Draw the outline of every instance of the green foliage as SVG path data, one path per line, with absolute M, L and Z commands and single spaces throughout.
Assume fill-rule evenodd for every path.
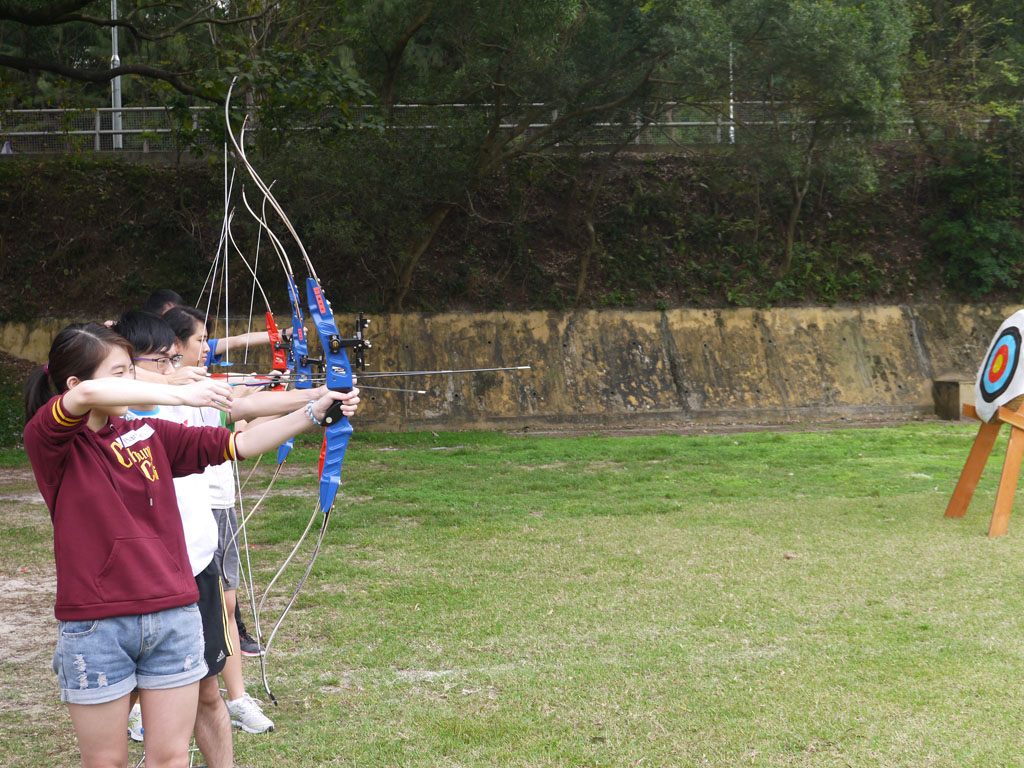
M 1024 234 L 1021 230 L 1022 205 L 1019 194 L 1019 171 L 998 147 L 961 143 L 954 149 L 952 165 L 936 167 L 930 179 L 939 202 L 938 211 L 923 223 L 929 239 L 931 256 L 944 272 L 947 286 L 974 298 L 999 288 L 1018 289 L 1024 276 Z
M 752 0 L 730 6 L 737 39 L 745 42 L 736 46 L 736 94 L 741 101 L 760 101 L 757 115 L 742 120 L 736 136 L 744 164 L 756 175 L 767 191 L 768 210 L 785 232 L 784 254 L 780 270 L 783 277 L 792 264 L 792 243 L 809 189 L 823 185 L 840 194 L 849 189 L 864 189 L 872 183 L 871 157 L 864 146 L 890 118 L 899 97 L 901 59 L 911 29 L 903 5 L 886 0 L 826 2 L 779 2 L 775 0 Z
M 1020 111 L 1020 86 L 1024 79 L 1024 28 L 1018 23 L 1019 5 L 1013 0 L 965 0 L 955 3 L 936 3 L 929 0 L 913 0 L 908 5 L 913 17 L 913 34 L 903 79 L 903 89 L 907 105 L 914 112 L 917 135 L 936 152 L 943 152 L 942 143 L 957 138 L 978 138 L 982 131 L 992 134 L 1012 131 Z
M 13 371 L 0 365 L 0 448 L 9 448 L 20 444 L 24 421 L 24 407 L 22 397 L 23 382 Z
M 0 240 L 19 243 L 16 256 L 2 260 L 3 281 L 0 285 L 0 321 L 41 315 L 73 316 L 104 305 L 113 316 L 144 298 L 156 286 L 174 288 L 193 296 L 207 271 L 198 222 L 205 218 L 219 197 L 215 180 L 203 172 L 183 174 L 178 169 L 125 162 L 115 157 L 73 155 L 41 159 L 15 156 L 0 164 Z
M 379 309 L 385 304 L 389 288 L 394 285 L 402 265 L 401 255 L 409 242 L 424 235 L 425 220 L 432 206 L 457 198 L 472 180 L 471 159 L 454 148 L 460 146 L 474 126 L 454 123 L 445 130 L 444 143 L 439 146 L 436 137 L 426 132 L 367 128 L 323 133 L 319 137 L 293 138 L 286 152 L 269 157 L 264 166 L 267 178 L 280 180 L 275 188 L 287 207 L 290 200 L 297 224 L 313 254 L 324 254 L 322 276 L 338 309 Z M 372 294 L 365 291 L 366 284 L 374 285 Z M 467 266 L 473 266 L 467 253 Z M 361 279 L 351 280 L 354 272 Z M 472 112 L 464 116 L 473 121 Z

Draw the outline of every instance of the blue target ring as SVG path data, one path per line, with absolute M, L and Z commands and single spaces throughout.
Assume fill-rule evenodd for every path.
M 1011 327 L 1000 333 L 991 346 L 980 376 L 981 395 L 985 402 L 990 403 L 994 401 L 1007 390 L 1015 376 L 1020 358 L 1021 335 L 1017 328 Z

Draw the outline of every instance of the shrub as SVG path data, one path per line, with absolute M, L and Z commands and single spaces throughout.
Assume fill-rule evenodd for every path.
M 996 147 L 965 143 L 955 148 L 952 164 L 932 171 L 930 180 L 939 200 L 938 211 L 924 221 L 924 230 L 928 238 L 930 254 L 943 270 L 948 287 L 974 298 L 1000 288 L 1016 289 L 1024 276 L 1024 236 L 1019 227 L 1021 208 L 1013 166 Z

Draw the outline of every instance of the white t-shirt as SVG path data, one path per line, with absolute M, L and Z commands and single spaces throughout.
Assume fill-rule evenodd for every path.
M 203 571 L 212 561 L 218 546 L 218 528 L 212 510 L 208 483 L 204 472 L 173 479 L 189 559 L 194 576 Z M 158 418 L 186 425 L 205 425 L 197 421 L 197 413 L 204 409 L 187 406 L 159 406 L 152 411 L 129 411 L 125 418 L 141 417 Z M 227 461 L 223 466 L 232 466 Z
M 208 486 L 209 496 L 212 508 L 219 509 L 231 508 L 235 506 L 235 469 L 234 462 L 229 461 L 219 465 L 208 466 L 203 474 Z M 222 426 L 221 412 L 213 408 L 205 407 L 196 410 L 203 420 L 194 423 L 204 426 Z

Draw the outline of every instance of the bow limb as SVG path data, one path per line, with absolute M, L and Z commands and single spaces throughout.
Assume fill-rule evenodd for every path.
M 267 223 L 265 213 L 267 199 L 264 195 L 263 210 L 258 216 L 247 199 L 243 185 L 242 192 L 242 201 L 250 215 L 258 222 L 261 230 L 266 232 L 273 249 L 286 275 L 291 316 L 292 337 L 284 348 L 286 356 L 285 370 L 293 373 L 295 389 L 308 389 L 312 387 L 312 371 L 310 366 L 302 312 L 291 264 L 283 245 Z M 294 443 L 293 439 L 289 439 L 278 449 L 277 464 L 282 464 L 286 459 Z
M 341 339 L 329 302 L 324 295 L 319 279 L 302 241 L 287 215 L 267 185 L 247 159 L 244 148 L 244 119 L 242 141 L 238 141 L 230 128 L 230 96 L 236 80 L 233 80 L 225 100 L 225 115 L 226 131 L 238 159 L 264 197 L 264 206 L 270 205 L 286 228 L 300 251 L 309 275 L 306 281 L 306 304 L 316 327 L 323 351 L 323 365 L 328 389 L 350 392 L 353 384 L 351 369 L 345 347 L 354 345 L 358 350 L 361 358 L 363 349 L 367 347 L 362 338 L 365 321 L 361 318 L 355 339 Z M 310 526 L 318 512 L 323 512 L 323 519 L 315 547 L 303 574 L 268 639 L 266 649 L 268 653 L 273 639 L 312 569 L 325 537 L 332 507 L 341 482 L 340 472 L 352 428 L 337 404 L 329 409 L 323 420 L 326 424 L 318 503 L 310 522 Z M 301 313 L 297 282 L 286 253 L 263 217 L 259 217 L 278 253 L 287 276 L 289 295 L 293 309 L 293 327 L 292 352 L 296 375 L 304 378 L 311 387 L 308 350 L 301 322 Z M 268 683 L 264 666 L 263 682 L 269 696 L 276 702 Z M 297 544 L 282 570 L 298 549 Z
M 233 236 L 231 226 L 234 216 L 234 210 L 232 210 L 229 217 L 227 230 L 229 241 L 239 258 L 253 277 L 254 285 L 258 288 L 266 307 L 265 316 L 266 328 L 271 343 L 273 358 L 272 369 L 283 373 L 287 371 L 287 357 L 285 348 L 282 344 L 281 335 L 274 318 L 269 299 L 258 277 L 254 266 L 249 263 Z
M 230 128 L 230 97 L 235 81 L 233 81 L 225 101 L 225 118 L 228 136 L 239 159 L 268 204 L 273 208 L 297 245 L 311 277 L 307 278 L 307 305 L 314 320 L 324 350 L 324 362 L 328 389 L 350 392 L 352 385 L 351 370 L 332 311 L 323 294 L 318 277 L 302 241 L 284 210 L 274 196 L 271 190 L 248 160 L 241 142 L 236 139 Z M 325 514 L 330 510 L 340 483 L 340 469 L 352 430 L 346 417 L 332 414 L 325 436 L 324 458 L 320 488 L 320 508 Z M 279 252 L 288 275 L 290 295 L 295 306 L 298 302 L 297 288 L 290 263 L 282 247 Z M 295 350 L 297 371 L 299 351 Z
M 264 195 L 266 200 L 272 207 L 279 217 L 298 247 L 305 263 L 311 274 L 320 283 L 304 245 L 289 218 L 267 185 L 249 161 L 243 147 L 235 137 L 230 128 L 230 114 L 229 110 L 231 94 L 236 81 L 236 77 L 229 88 L 225 101 L 225 112 L 226 132 L 240 161 L 246 169 L 256 186 Z

